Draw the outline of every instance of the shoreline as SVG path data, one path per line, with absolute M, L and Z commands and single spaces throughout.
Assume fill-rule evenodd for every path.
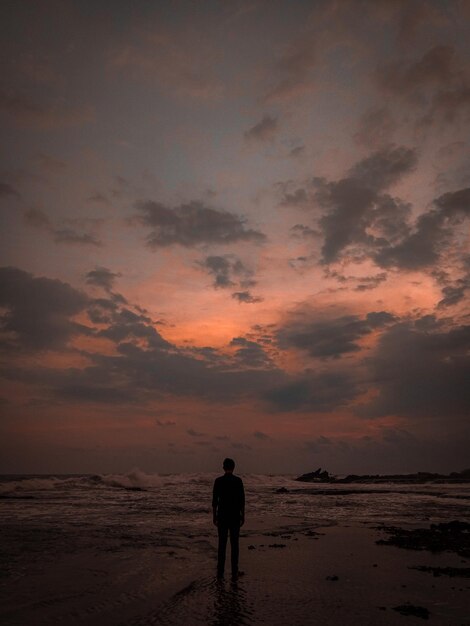
M 414 607 L 428 611 L 433 624 L 469 626 L 467 610 L 470 582 L 468 578 L 431 575 L 433 570 L 470 568 L 470 560 L 454 553 L 407 550 L 391 545 L 377 545 L 377 541 L 386 536 L 375 522 L 344 524 L 313 525 L 300 518 L 262 516 L 248 520 L 242 530 L 240 545 L 240 569 L 246 573 L 235 584 L 227 580 L 217 583 L 215 578 L 216 532 L 210 526 L 191 536 L 189 547 L 180 545 L 152 547 L 121 546 L 114 551 L 79 550 L 74 553 L 63 553 L 50 560 L 32 557 L 29 567 L 2 581 L 2 607 L 0 619 L 5 626 L 43 625 L 58 623 L 92 626 L 148 626 L 159 624 L 270 624 L 289 625 L 321 624 L 325 626 L 340 624 L 366 626 L 422 623 L 424 617 L 406 613 Z

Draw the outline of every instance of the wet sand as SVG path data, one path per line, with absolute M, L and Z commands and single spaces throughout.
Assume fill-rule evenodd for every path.
M 15 626 L 57 624 L 96 626 L 206 625 L 229 626 L 254 624 L 287 625 L 343 625 L 372 626 L 422 623 L 428 618 L 431 624 L 446 626 L 470 626 L 470 579 L 458 576 L 433 576 L 433 568 L 452 568 L 453 572 L 470 568 L 470 560 L 452 552 L 431 553 L 427 550 L 409 550 L 391 545 L 379 545 L 375 542 L 388 536 L 370 524 L 315 527 L 296 518 L 260 519 L 248 520 L 241 537 L 240 566 L 245 573 L 237 582 L 215 580 L 216 530 L 209 526 L 202 532 L 174 545 L 137 545 L 131 541 L 100 549 L 83 546 L 73 550 L 57 549 L 42 550 L 40 540 L 30 544 L 28 553 L 6 562 L 1 584 L 0 624 Z

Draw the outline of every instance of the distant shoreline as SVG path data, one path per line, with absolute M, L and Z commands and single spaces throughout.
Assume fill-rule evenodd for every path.
M 317 471 L 304 474 L 294 479 L 299 482 L 313 482 L 342 484 L 357 483 L 380 483 L 393 482 L 398 483 L 421 484 L 430 482 L 439 483 L 445 482 L 462 483 L 470 482 L 470 469 L 463 470 L 460 472 L 453 472 L 447 475 L 438 473 L 424 472 L 419 472 L 410 474 L 370 475 L 359 475 L 351 474 L 341 479 L 331 475 L 326 471 L 322 471 L 320 467 Z

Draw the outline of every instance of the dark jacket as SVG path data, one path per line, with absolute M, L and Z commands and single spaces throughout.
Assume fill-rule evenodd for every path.
M 240 477 L 227 473 L 215 479 L 213 490 L 212 507 L 216 509 L 217 519 L 223 522 L 238 522 L 244 514 L 245 502 L 244 486 Z

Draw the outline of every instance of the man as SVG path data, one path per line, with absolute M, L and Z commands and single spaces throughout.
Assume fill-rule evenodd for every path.
M 238 567 L 239 551 L 239 537 L 240 527 L 244 524 L 245 514 L 245 498 L 243 482 L 239 477 L 234 475 L 235 462 L 231 458 L 226 458 L 223 463 L 224 474 L 214 481 L 212 504 L 213 512 L 213 523 L 218 527 L 218 552 L 217 575 L 219 579 L 223 578 L 224 573 L 226 549 L 228 535 L 230 532 L 232 579 L 237 580 L 239 573 Z

